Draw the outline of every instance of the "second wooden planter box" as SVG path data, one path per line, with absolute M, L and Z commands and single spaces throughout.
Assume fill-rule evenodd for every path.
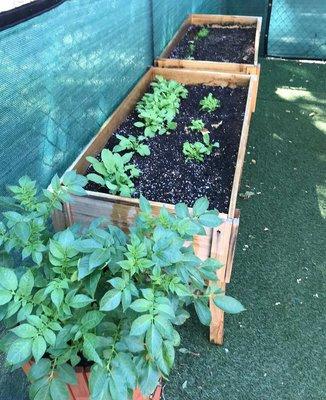
M 217 71 L 222 72 L 242 74 L 248 74 L 256 76 L 255 85 L 252 98 L 252 111 L 255 111 L 258 90 L 260 71 L 260 66 L 258 62 L 258 56 L 262 21 L 262 17 L 250 16 L 218 15 L 201 14 L 190 14 L 180 27 L 161 54 L 155 61 L 156 66 L 163 68 L 180 68 Z M 172 52 L 180 43 L 184 38 L 187 32 L 191 26 L 198 27 L 203 26 L 218 27 L 222 27 L 226 30 L 231 27 L 248 28 L 255 29 L 255 36 L 253 48 L 253 56 L 251 61 L 240 60 L 236 62 L 229 60 L 225 57 L 223 61 L 214 61 L 208 57 L 192 59 L 184 57 L 172 58 Z M 218 56 L 220 49 L 216 44 L 216 53 Z
M 239 213 L 236 209 L 236 202 L 245 155 L 251 114 L 251 102 L 255 78 L 248 75 L 242 75 L 218 73 L 210 71 L 180 70 L 171 69 L 151 68 L 144 76 L 112 115 L 108 119 L 99 132 L 69 169 L 74 170 L 80 174 L 85 174 L 89 165 L 86 156 L 96 156 L 105 146 L 109 138 L 132 111 L 136 104 L 148 89 L 155 76 L 160 75 L 167 79 L 173 79 L 184 84 L 201 84 L 215 86 L 228 86 L 232 87 L 243 86 L 247 88 L 248 92 L 239 147 L 233 181 L 231 196 L 227 213 L 219 214 L 223 222 L 217 229 L 207 229 L 207 236 L 196 236 L 194 245 L 197 256 L 204 259 L 210 256 L 216 258 L 223 263 L 224 267 L 217 272 L 223 289 L 230 280 L 235 245 L 239 221 Z M 63 213 L 56 213 L 54 220 L 55 227 L 59 229 L 77 222 L 87 223 L 95 218 L 104 216 L 112 223 L 117 225 L 126 231 L 133 222 L 139 210 L 139 199 L 127 198 L 99 192 L 88 191 L 85 197 L 76 197 L 73 203 L 65 205 Z M 212 321 L 210 329 L 210 338 L 212 342 L 220 344 L 223 340 L 223 312 L 212 304 Z M 172 211 L 175 206 L 152 201 L 151 203 L 154 213 L 158 214 L 163 205 Z

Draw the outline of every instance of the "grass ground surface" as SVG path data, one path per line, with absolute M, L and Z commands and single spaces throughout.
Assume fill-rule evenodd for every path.
M 240 227 L 232 279 L 227 292 L 240 300 L 248 309 L 242 315 L 226 316 L 224 345 L 218 348 L 208 342 L 207 331 L 194 318 L 182 328 L 183 347 L 199 356 L 179 353 L 176 367 L 165 390 L 165 400 L 199 399 L 204 400 L 324 400 L 326 396 L 325 365 L 325 315 L 326 183 L 326 118 L 325 114 L 326 102 L 326 65 L 270 60 L 264 60 L 257 109 L 252 121 L 248 150 L 242 183 L 241 193 L 248 191 L 256 193 L 247 200 L 238 200 L 238 206 L 241 210 Z
M 224 346 L 218 347 L 210 344 L 207 338 L 208 330 L 200 325 L 194 317 L 181 330 L 183 342 L 182 346 L 195 354 L 185 354 L 178 352 L 177 364 L 165 391 L 165 400 L 217 400 L 322 400 L 326 399 L 324 335 L 325 329 L 325 282 L 326 190 L 325 181 L 326 139 L 326 119 L 325 115 L 326 97 L 326 65 L 264 60 L 262 64 L 262 75 L 257 109 L 253 118 L 241 192 L 249 191 L 255 193 L 248 200 L 239 200 L 238 206 L 241 210 L 240 228 L 232 280 L 227 292 L 242 301 L 248 310 L 240 315 L 226 317 Z M 25 378 L 21 371 L 10 373 L 1 355 L 0 400 L 24 400 L 28 398 Z

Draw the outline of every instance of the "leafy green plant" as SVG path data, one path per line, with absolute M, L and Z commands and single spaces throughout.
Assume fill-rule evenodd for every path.
M 140 175 L 140 171 L 135 165 L 129 163 L 134 153 L 127 153 L 121 156 L 120 154 L 114 153 L 107 149 L 103 149 L 101 153 L 101 160 L 97 160 L 96 158 L 89 156 L 87 159 L 97 173 L 91 173 L 86 176 L 89 180 L 102 186 L 106 186 L 112 194 L 119 194 L 126 197 L 131 197 L 134 190 L 134 184 L 132 179 Z
M 208 133 L 204 133 L 203 136 L 203 142 L 201 142 L 189 143 L 188 141 L 183 144 L 183 153 L 185 156 L 187 161 L 192 160 L 194 160 L 198 162 L 203 162 L 205 157 L 211 154 L 214 148 L 219 148 L 219 144 L 218 142 L 212 143 L 210 141 L 210 137 Z
M 203 27 L 197 32 L 196 37 L 200 39 L 205 38 L 209 35 L 210 31 L 211 30 L 207 27 Z
M 205 125 L 202 119 L 197 119 L 199 120 L 193 120 L 191 121 L 191 125 L 189 127 L 190 130 L 195 131 L 201 132 L 205 127 Z
M 212 93 L 209 93 L 209 95 L 204 97 L 200 102 L 201 110 L 212 112 L 219 108 L 221 104 L 220 105 L 220 100 L 217 99 L 213 97 Z
M 174 119 L 179 110 L 181 99 L 186 98 L 188 94 L 187 89 L 181 84 L 173 80 L 166 80 L 161 76 L 157 76 L 154 82 L 151 82 L 152 92 L 145 94 L 136 107 L 140 120 L 134 124 L 137 127 L 144 128 L 144 137 L 149 138 L 154 137 L 157 133 L 161 135 L 175 129 L 176 125 Z
M 15 199 L 11 204 L 22 211 L 4 213 L 1 248 L 9 258 L 14 253 L 19 268 L 14 268 L 4 257 L 0 271 L 0 319 L 6 323 L 7 333 L 2 337 L 0 346 L 9 364 L 16 368 L 30 361 L 34 363 L 27 377 L 31 380 L 30 400 L 69 400 L 68 384 L 77 384 L 75 367 L 85 362 L 91 364 L 90 385 L 90 399 L 131 400 L 134 388 L 139 387 L 144 395 L 151 395 L 161 378 L 169 375 L 174 363 L 175 349 L 181 342 L 176 327 L 190 318 L 186 306 L 193 304 L 200 321 L 207 326 L 211 320 L 209 305 L 210 298 L 220 309 L 233 313 L 241 312 L 244 308 L 238 301 L 224 294 L 218 286 L 216 271 L 222 265 L 215 259 L 200 260 L 194 253 L 192 244 L 194 235 L 205 235 L 205 227 L 216 227 L 220 222 L 217 211 L 209 211 L 208 201 L 204 198 L 197 200 L 191 212 L 183 203 L 175 205 L 175 215 L 162 208 L 159 216 L 153 216 L 150 204 L 144 197 L 140 199 L 140 214 L 128 235 L 114 226 L 104 227 L 102 220 L 92 222 L 88 228 L 81 229 L 75 226 L 53 234 L 48 220 L 50 211 L 60 207 L 60 200 L 69 200 L 70 193 L 83 193 L 84 178 L 69 174 L 65 177 L 66 185 L 55 178 L 44 199 L 37 195 L 36 186 L 27 179 L 14 189 Z M 40 235 L 32 235 L 28 227 L 34 218 L 41 218 L 43 229 Z M 42 254 L 37 263 L 24 251 L 27 243 Z
M 136 137 L 131 135 L 127 137 L 117 134 L 116 136 L 120 141 L 118 145 L 117 145 L 113 148 L 113 152 L 125 152 L 127 151 L 133 153 L 131 154 L 137 153 L 142 156 L 146 156 L 150 155 L 150 150 L 149 146 L 141 142 L 145 141 L 145 137 L 141 135 Z

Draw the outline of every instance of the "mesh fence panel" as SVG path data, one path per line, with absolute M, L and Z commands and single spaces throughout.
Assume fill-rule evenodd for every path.
M 215 0 L 182 0 L 184 1 L 167 0 L 163 1 L 159 0 L 153 0 L 154 49 L 155 57 L 159 56 L 176 31 L 189 13 L 217 13 L 221 12 L 222 6 Z
M 156 1 L 146 0 L 71 0 L 48 12 L 0 33 L 0 83 L 1 97 L 0 120 L 0 139 L 1 143 L 0 158 L 2 169 L 0 180 L 0 193 L 4 193 L 6 184 L 17 182 L 18 177 L 26 174 L 39 181 L 44 187 L 55 173 L 61 174 L 73 160 L 153 61 L 153 26 L 156 26 L 155 37 L 155 49 L 159 51 L 188 13 L 194 11 L 217 12 L 216 2 L 211 0 Z
M 326 4 L 325 0 L 273 0 L 268 43 L 268 54 L 274 56 L 281 56 L 286 57 L 326 59 Z

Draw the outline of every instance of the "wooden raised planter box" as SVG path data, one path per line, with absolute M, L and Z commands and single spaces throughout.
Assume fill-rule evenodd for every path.
M 162 68 L 177 68 L 196 69 L 217 71 L 230 73 L 245 74 L 251 74 L 257 77 L 255 88 L 252 98 L 252 111 L 255 111 L 256 101 L 258 90 L 260 71 L 260 67 L 258 60 L 259 46 L 262 22 L 262 18 L 254 16 L 215 15 L 203 14 L 190 14 L 180 27 L 161 54 L 155 61 L 155 65 Z M 233 26 L 250 27 L 252 26 L 256 28 L 254 48 L 254 59 L 252 63 L 238 62 L 239 63 L 224 61 L 215 61 L 195 59 L 183 59 L 171 58 L 171 53 L 184 37 L 191 25 L 203 26 L 201 25 L 222 26 Z M 216 51 L 218 54 L 218 47 Z
M 69 394 L 70 396 L 70 400 L 89 400 L 90 398 L 89 390 L 88 385 L 88 381 L 90 373 L 89 370 L 85 369 L 81 367 L 76 367 L 77 377 L 77 385 L 68 385 Z M 142 395 L 138 389 L 135 390 L 133 396 L 133 400 L 161 400 L 162 387 L 158 386 L 154 394 L 148 397 Z M 32 365 L 32 361 L 23 366 L 23 369 L 26 375 L 27 375 Z
M 219 214 L 223 222 L 217 229 L 207 229 L 207 236 L 195 236 L 194 246 L 196 255 L 202 259 L 212 256 L 222 262 L 224 267 L 217 272 L 223 289 L 230 279 L 239 221 L 239 212 L 236 208 L 237 197 L 245 155 L 251 114 L 250 106 L 255 82 L 255 77 L 248 75 L 227 74 L 207 71 L 164 69 L 152 67 L 143 77 L 117 109 L 108 119 L 97 134 L 86 147 L 81 154 L 68 170 L 74 170 L 80 174 L 86 174 L 89 163 L 86 159 L 87 156 L 96 156 L 104 147 L 112 134 L 132 111 L 139 100 L 148 89 L 151 82 L 156 76 L 160 75 L 167 79 L 173 79 L 184 84 L 202 84 L 216 86 L 244 86 L 248 88 L 248 93 L 239 147 L 228 212 Z M 97 192 L 88 191 L 86 196 L 74 198 L 75 202 L 65 205 L 63 214 L 58 212 L 54 215 L 54 225 L 56 229 L 61 229 L 74 223 L 88 223 L 93 219 L 99 217 L 106 217 L 109 221 L 127 231 L 133 222 L 139 210 L 139 199 L 129 198 Z M 223 312 L 211 303 L 212 319 L 210 330 L 210 340 L 215 343 L 221 344 L 223 340 L 223 327 L 224 319 Z M 173 205 L 150 201 L 154 214 L 158 214 L 163 205 L 170 210 L 175 210 Z

